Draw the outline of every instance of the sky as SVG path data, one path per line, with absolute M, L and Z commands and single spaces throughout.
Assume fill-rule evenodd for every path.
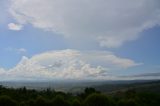
M 124 80 L 147 79 L 160 79 L 160 37 L 160 0 L 83 0 L 0 0 L 0 75 L 0 81 L 32 81 L 55 80 Z

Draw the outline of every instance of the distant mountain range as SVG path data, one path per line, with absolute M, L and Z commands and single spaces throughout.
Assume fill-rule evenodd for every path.
M 69 92 L 76 93 L 81 92 L 87 87 L 92 87 L 99 91 L 106 93 L 113 93 L 119 91 L 125 91 L 129 89 L 133 89 L 137 91 L 147 91 L 156 92 L 160 92 L 160 80 L 122 80 L 120 81 L 58 81 L 52 82 L 54 81 L 44 82 L 0 82 L 0 85 L 11 88 L 20 88 L 25 86 L 26 88 L 30 89 L 43 90 L 48 88 L 55 89 L 57 91 Z

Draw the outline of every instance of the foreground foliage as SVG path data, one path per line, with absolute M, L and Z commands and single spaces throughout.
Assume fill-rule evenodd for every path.
M 86 88 L 83 93 L 77 94 L 76 95 L 74 94 L 61 92 L 57 92 L 53 90 L 49 89 L 47 89 L 42 91 L 30 90 L 25 88 L 14 89 L 10 88 L 6 88 L 2 86 L 0 86 L 0 106 L 159 106 L 160 104 L 160 94 L 156 93 L 144 92 L 135 92 L 134 90 L 130 90 L 122 92 L 118 92 L 110 94 L 103 94 L 97 91 L 93 88 Z

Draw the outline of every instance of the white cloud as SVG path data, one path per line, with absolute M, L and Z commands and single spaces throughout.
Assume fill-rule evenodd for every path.
M 113 53 L 109 52 L 101 52 L 97 51 L 87 52 L 82 52 L 74 50 L 61 50 L 59 51 L 50 51 L 36 55 L 31 58 L 30 59 L 24 56 L 20 62 L 13 68 L 9 70 L 5 71 L 4 70 L 0 71 L 0 76 L 1 80 L 46 80 L 59 79 L 63 80 L 68 79 L 80 80 L 91 79 L 108 79 L 112 76 L 108 76 L 108 71 L 111 71 L 115 69 L 115 67 L 116 67 L 121 70 L 121 69 L 134 67 L 141 64 L 137 63 L 136 63 L 132 60 L 115 56 Z
M 1 68 L 0 69 L 0 75 L 4 74 L 5 73 L 5 69 Z
M 13 52 L 20 54 L 26 53 L 28 51 L 24 48 L 15 48 L 9 47 L 5 49 L 6 51 Z
M 9 29 L 12 30 L 18 31 L 22 29 L 22 25 L 13 23 L 9 23 L 8 26 Z
M 27 50 L 23 48 L 20 48 L 16 50 L 21 53 L 22 51 L 22 53 L 27 52 Z
M 86 41 L 91 40 L 95 42 L 99 42 L 100 46 L 111 47 L 118 47 L 122 45 L 126 42 L 131 41 L 137 39 L 144 30 L 148 29 L 160 24 L 160 5 L 159 7 L 160 1 L 158 0 L 102 0 L 12 0 L 12 4 L 10 8 L 10 12 L 17 22 L 23 25 L 28 23 L 33 25 L 35 27 L 50 31 L 62 33 L 64 36 L 68 36 L 70 40 L 78 38 L 86 39 Z

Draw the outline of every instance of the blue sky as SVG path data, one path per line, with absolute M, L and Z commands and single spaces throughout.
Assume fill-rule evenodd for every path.
M 122 76 L 130 76 L 130 79 L 159 79 L 159 76 L 153 76 L 153 73 L 160 73 L 160 41 L 160 10 L 159 6 L 160 2 L 157 0 L 148 1 L 140 0 L 130 1 L 124 0 L 116 2 L 109 0 L 104 1 L 100 0 L 77 1 L 71 0 L 67 1 L 63 0 L 58 1 L 54 0 L 34 0 L 36 1 L 28 0 L 29 1 L 21 0 L 0 0 L 0 7 L 1 11 L 0 20 L 0 76 L 2 76 L 0 80 L 36 80 L 40 78 L 43 80 L 50 79 L 75 79 L 79 80 L 84 79 L 95 79 L 97 80 L 102 79 L 109 80 L 126 79 Z M 124 8 L 124 1 L 127 6 Z M 140 75 L 137 77 L 134 75 Z

